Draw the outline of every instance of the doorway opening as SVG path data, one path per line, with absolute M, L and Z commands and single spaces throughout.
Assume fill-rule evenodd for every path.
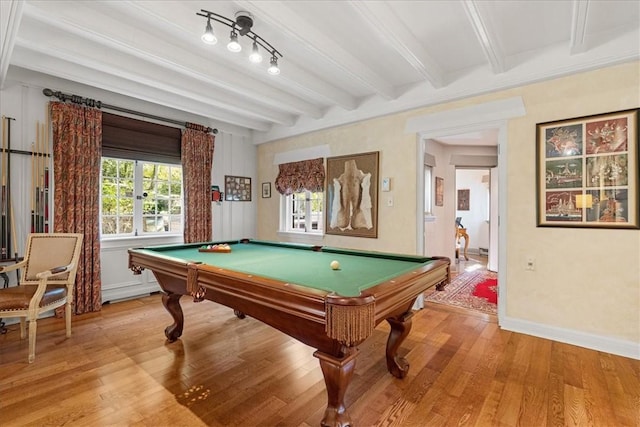
M 488 268 L 488 257 L 490 249 L 490 212 L 491 208 L 490 175 L 490 168 L 456 168 L 455 189 L 455 216 L 456 220 L 455 229 L 455 264 L 454 269 L 460 271 L 470 271 Z
M 444 137 L 423 139 L 420 173 L 424 192 L 423 248 L 423 254 L 427 256 L 447 254 L 451 261 L 451 285 L 441 293 L 433 292 L 426 296 L 427 301 L 473 310 L 482 307 L 485 313 L 497 314 L 498 308 L 497 287 L 499 242 L 498 223 L 498 182 L 499 157 L 498 146 L 500 128 L 490 128 L 464 134 L 454 134 Z M 488 287 L 491 298 L 475 294 L 478 287 Z
M 507 120 L 525 116 L 526 112 L 523 100 L 519 95 L 509 98 L 486 102 L 461 108 L 430 113 L 410 118 L 406 123 L 405 132 L 416 134 L 417 187 L 416 204 L 417 253 L 440 255 L 454 257 L 455 245 L 451 237 L 447 238 L 444 234 L 452 235 L 455 219 L 454 212 L 448 208 L 451 203 L 449 190 L 453 191 L 454 171 L 449 172 L 451 165 L 462 166 L 462 162 L 454 161 L 453 156 L 460 154 L 449 151 L 443 143 L 432 148 L 428 141 L 445 139 L 451 135 L 462 135 L 479 132 L 489 129 L 497 129 L 497 156 L 500 166 L 491 170 L 496 179 L 492 179 L 492 184 L 500 182 L 502 191 L 498 200 L 495 219 L 490 220 L 494 224 L 496 245 L 490 245 L 499 263 L 498 286 L 500 297 L 498 301 L 498 324 L 501 317 L 506 316 L 506 304 L 508 288 L 506 284 L 507 268 L 506 246 L 507 240 L 506 232 L 508 219 L 506 214 L 507 198 L 506 190 L 507 174 Z M 444 201 L 442 206 L 435 206 L 429 216 L 425 212 L 424 199 L 425 183 L 423 174 L 425 162 L 430 155 L 434 157 L 433 176 L 443 178 Z M 470 154 L 467 146 L 466 154 L 485 157 L 476 150 Z M 469 166 L 480 166 L 476 161 Z M 486 166 L 498 165 L 497 161 Z M 497 189 L 491 194 L 498 195 Z M 455 160 L 465 160 L 464 156 Z M 494 235 L 492 230 L 490 237 Z

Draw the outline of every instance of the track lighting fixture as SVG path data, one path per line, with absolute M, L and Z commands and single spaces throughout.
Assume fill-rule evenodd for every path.
M 242 46 L 239 41 L 239 36 L 246 36 L 253 40 L 251 52 L 248 59 L 253 63 L 258 63 L 262 62 L 262 55 L 260 52 L 260 47 L 270 54 L 271 58 L 268 73 L 272 75 L 277 75 L 281 72 L 278 66 L 278 56 L 283 57 L 283 55 L 269 43 L 251 30 L 253 23 L 253 16 L 248 12 L 241 11 L 235 14 L 235 21 L 207 10 L 202 9 L 196 15 L 201 16 L 207 19 L 205 31 L 202 36 L 202 41 L 208 44 L 216 44 L 217 40 L 211 22 L 212 20 L 223 24 L 231 29 L 230 36 L 230 40 L 227 46 L 228 50 L 235 53 L 241 52 Z

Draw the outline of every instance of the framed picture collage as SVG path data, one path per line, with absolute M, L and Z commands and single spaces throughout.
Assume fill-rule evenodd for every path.
M 638 109 L 537 124 L 537 212 L 538 226 L 613 228 L 639 228 L 638 211 Z

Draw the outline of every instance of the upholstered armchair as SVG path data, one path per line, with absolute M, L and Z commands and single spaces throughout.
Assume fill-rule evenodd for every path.
M 48 234 L 35 233 L 29 234 L 24 259 L 19 263 L 0 267 L 0 273 L 20 269 L 20 275 L 19 286 L 0 289 L 0 317 L 20 317 L 20 323 L 21 339 L 26 337 L 26 321 L 29 321 L 29 353 L 28 360 L 31 364 L 35 359 L 36 322 L 40 314 L 65 305 L 66 336 L 71 337 L 71 321 L 74 286 L 83 239 L 83 234 L 65 233 L 58 233 Z

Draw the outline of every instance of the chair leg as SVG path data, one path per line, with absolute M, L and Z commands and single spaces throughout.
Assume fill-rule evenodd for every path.
M 72 307 L 72 303 L 71 301 L 67 301 L 65 309 L 66 332 L 66 338 L 72 337 L 71 336 L 71 327 Z
M 36 319 L 33 319 L 29 321 L 29 355 L 28 359 L 29 363 L 33 362 L 35 358 L 35 352 L 36 330 L 37 328 Z
M 22 317 L 18 320 L 20 320 L 20 334 L 21 339 L 25 339 L 26 337 L 26 318 Z

